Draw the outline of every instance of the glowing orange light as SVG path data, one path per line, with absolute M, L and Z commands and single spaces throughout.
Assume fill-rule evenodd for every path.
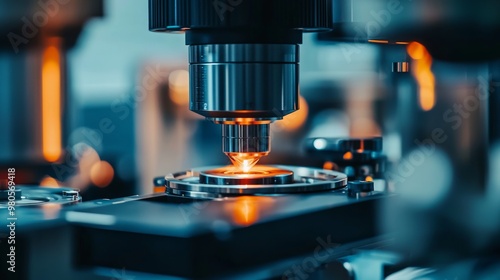
M 373 181 L 373 178 L 371 176 L 367 176 L 365 179 L 365 181 Z
M 166 187 L 164 186 L 154 186 L 153 193 L 165 193 L 166 189 Z
M 177 70 L 170 73 L 168 78 L 169 82 L 169 95 L 172 102 L 179 106 L 183 106 L 189 104 L 189 75 L 188 71 L 184 70 Z
M 255 205 L 251 204 L 251 202 L 247 200 L 243 200 L 239 202 L 239 207 L 236 208 L 238 214 L 236 215 L 236 219 L 237 223 L 245 225 L 249 225 L 253 223 L 257 220 L 258 214 Z
M 266 156 L 269 152 L 261 152 L 259 153 L 229 153 L 227 154 L 233 164 L 235 168 L 246 173 L 248 172 L 255 166 L 262 156 Z
M 336 166 L 335 163 L 334 163 L 330 161 L 326 161 L 323 165 L 323 169 L 329 170 L 333 170 L 335 167 Z
M 418 60 L 424 58 L 425 55 L 427 51 L 425 47 L 421 44 L 417 42 L 411 42 L 407 47 L 407 53 L 409 54 L 412 59 Z
M 93 184 L 99 187 L 105 187 L 109 185 L 113 179 L 114 175 L 114 170 L 113 168 L 108 162 L 104 161 L 99 161 L 92 166 L 90 170 L 90 178 Z
M 248 172 L 251 168 L 253 166 L 252 164 L 253 160 L 243 160 L 242 165 L 242 169 L 244 172 Z
M 271 207 L 274 202 L 271 198 L 267 197 L 261 197 L 243 196 L 236 198 L 235 204 L 231 204 L 227 206 L 227 210 L 232 212 L 232 216 L 234 223 L 244 226 L 248 226 L 257 222 L 259 218 L 261 213 L 267 210 Z
M 41 94 L 42 100 L 42 149 L 44 158 L 50 162 L 56 162 L 60 157 L 62 152 L 61 143 L 61 60 L 60 39 L 51 39 L 43 52 L 42 63 L 42 76 L 41 74 L 42 90 Z
M 49 176 L 45 176 L 40 182 L 39 185 L 45 187 L 59 187 L 59 184 L 57 180 Z
M 308 113 L 309 110 L 307 101 L 303 97 L 299 95 L 299 107 L 300 109 L 284 117 L 283 116 L 283 120 L 276 122 L 276 128 L 291 132 L 296 130 L 303 126 L 307 119 Z
M 259 124 L 269 124 L 272 122 L 268 120 L 260 120 L 253 118 L 235 118 L 235 119 L 231 121 L 227 120 L 224 121 L 224 124 L 241 124 L 239 125 L 252 124 L 254 125 Z M 242 113 L 250 113 L 254 111 L 249 110 L 239 110 L 235 112 Z
M 436 100 L 435 93 L 435 79 L 434 75 L 431 70 L 432 64 L 432 58 L 426 48 L 421 44 L 417 42 L 411 42 L 407 47 L 407 51 L 410 56 L 414 61 L 413 71 L 412 72 L 418 84 L 419 88 L 419 102 L 420 106 L 424 111 L 428 111 L 432 109 L 435 105 Z
M 347 152 L 343 155 L 343 159 L 346 160 L 351 160 L 353 158 L 353 154 L 351 152 Z
M 360 148 L 358 149 L 357 150 L 358 153 L 360 153 L 364 151 L 364 140 L 360 140 Z
M 387 40 L 383 40 L 372 39 L 368 40 L 368 42 L 373 43 L 377 43 L 386 44 L 390 42 Z

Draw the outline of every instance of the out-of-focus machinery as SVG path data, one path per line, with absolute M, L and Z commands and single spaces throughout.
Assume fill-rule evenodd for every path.
M 0 231 L 2 269 L 0 275 L 14 279 L 493 279 L 499 278 L 500 214 L 500 179 L 497 173 L 500 163 L 498 97 L 500 26 L 500 5 L 497 1 L 313 0 L 215 0 L 149 0 L 150 31 L 185 32 L 189 53 L 190 110 L 222 125 L 222 151 L 228 155 L 233 165 L 192 168 L 154 178 L 156 194 L 82 202 L 77 190 L 66 188 L 48 190 L 30 187 L 14 188 L 11 177 L 0 185 L 0 219 L 16 224 Z M 345 57 L 357 56 L 358 44 L 373 44 L 378 52 L 377 84 L 381 94 L 363 106 L 373 111 L 381 134 L 370 137 L 343 138 L 315 135 L 293 151 L 304 150 L 302 166 L 256 164 L 259 159 L 270 153 L 270 124 L 298 109 L 299 65 L 299 46 L 306 31 L 318 32 L 317 41 L 333 48 L 339 44 Z M 351 105 L 345 110 L 351 112 L 360 107 Z M 13 265 L 18 272 L 8 271 Z
M 62 180 L 55 175 L 52 164 L 63 162 L 69 157 L 65 150 L 67 143 L 69 121 L 66 117 L 70 103 L 68 92 L 67 51 L 74 47 L 85 23 L 92 18 L 102 16 L 103 10 L 102 1 L 1 1 L 2 8 L 0 12 L 0 69 L 3 81 L 0 90 L 0 124 L 3 135 L 0 139 L 0 164 L 3 168 L 18 167 L 18 183 L 38 184 L 46 174 Z
M 103 122 L 99 112 L 80 113 L 75 95 L 71 93 L 72 86 L 70 66 L 68 60 L 70 53 L 75 47 L 86 24 L 92 20 L 103 16 L 104 5 L 102 0 L 82 1 L 28 1 L 1 1 L 0 22 L 0 73 L 3 81 L 0 87 L 0 125 L 2 132 L 0 139 L 0 168 L 4 169 L 13 168 L 17 170 L 16 181 L 20 184 L 27 184 L 53 187 L 67 185 L 80 189 L 91 197 L 100 192 L 105 192 L 109 196 L 113 194 L 109 189 L 114 189 L 118 196 L 133 194 L 131 185 L 134 175 L 131 173 L 128 180 L 120 178 L 126 176 L 118 176 L 119 162 L 126 155 L 100 154 L 104 142 L 110 141 L 111 136 L 103 140 L 103 134 L 109 132 L 109 127 L 120 131 L 120 125 L 114 125 L 107 119 Z M 89 123 L 95 120 L 97 124 L 89 128 Z M 128 151 L 133 151 L 133 145 L 128 145 Z M 114 186 L 104 189 L 113 182 Z M 93 176 L 91 170 L 93 166 L 95 171 Z

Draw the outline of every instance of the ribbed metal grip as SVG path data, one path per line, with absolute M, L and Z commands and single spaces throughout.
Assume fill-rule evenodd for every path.
M 229 29 L 239 28 L 264 29 L 270 28 L 283 29 L 300 29 L 304 31 L 317 31 L 330 29 L 332 24 L 331 13 L 331 0 L 213 0 L 149 0 L 149 27 L 150 31 L 172 32 L 190 29 L 222 28 Z
M 212 120 L 218 120 L 230 118 L 264 118 L 270 120 L 280 119 L 298 109 L 298 102 L 299 46 L 292 44 L 262 44 L 225 44 L 223 45 L 198 45 L 190 46 L 190 109 Z
M 270 150 L 270 124 L 252 125 L 236 125 L 222 124 L 222 137 L 223 141 L 222 145 L 224 153 L 268 153 Z

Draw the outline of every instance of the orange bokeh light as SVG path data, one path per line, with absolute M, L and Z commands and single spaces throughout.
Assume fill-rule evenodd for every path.
M 435 105 L 436 101 L 435 90 L 435 79 L 434 75 L 431 70 L 432 64 L 432 58 L 430 54 L 425 47 L 421 44 L 417 42 L 411 42 L 407 47 L 407 53 L 414 61 L 413 71 L 412 72 L 418 84 L 419 88 L 419 103 L 422 110 L 427 111 L 431 110 Z
M 268 155 L 268 152 L 261 152 L 257 153 L 227 153 L 228 156 L 231 161 L 236 169 L 245 173 L 249 172 L 257 163 L 260 159 L 262 157 Z
M 334 170 L 335 166 L 336 167 L 335 163 L 334 163 L 330 161 L 326 161 L 323 165 L 323 169 L 330 170 Z
M 62 85 L 61 76 L 61 57 L 60 40 L 56 38 L 48 40 L 47 47 L 43 50 L 41 80 L 42 115 L 42 149 L 44 158 L 49 162 L 55 162 L 60 158 L 62 153 L 61 132 L 61 89 Z
M 98 187 L 105 187 L 109 185 L 113 179 L 114 175 L 114 170 L 112 166 L 108 162 L 104 161 L 99 161 L 92 165 L 91 169 L 90 170 L 90 178 L 92 183 Z
M 59 182 L 55 179 L 49 176 L 45 176 L 40 182 L 39 185 L 43 187 L 59 187 Z
M 426 47 L 421 44 L 417 42 L 411 42 L 407 47 L 407 51 L 411 58 L 415 60 L 419 60 L 423 58 L 427 52 Z
M 353 156 L 352 152 L 347 152 L 343 155 L 343 159 L 346 160 L 350 160 L 354 157 Z
M 299 95 L 299 110 L 296 111 L 288 115 L 283 117 L 283 120 L 275 122 L 277 129 L 291 132 L 297 130 L 303 126 L 307 119 L 309 109 L 308 104 L 305 98 Z
M 186 70 L 175 70 L 169 74 L 169 79 L 168 77 L 169 85 L 169 95 L 172 102 L 179 106 L 183 106 L 189 104 L 189 72 Z

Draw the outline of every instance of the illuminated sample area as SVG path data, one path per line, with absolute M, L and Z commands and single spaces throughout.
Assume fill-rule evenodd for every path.
M 233 166 L 227 166 L 209 170 L 201 171 L 200 174 L 200 182 L 207 184 L 230 185 L 253 185 L 278 184 L 290 184 L 294 182 L 294 173 L 293 171 L 272 166 L 257 165 L 251 169 L 245 171 Z
M 259 153 L 229 153 L 227 154 L 237 171 L 248 172 L 257 164 L 261 157 L 268 155 L 269 152 L 261 152 Z
M 241 171 L 248 172 L 252 167 L 256 165 L 260 158 L 269 154 L 270 150 L 270 121 L 261 122 L 249 119 L 244 119 L 235 124 L 227 123 L 222 124 L 223 151 L 229 158 L 235 167 Z

